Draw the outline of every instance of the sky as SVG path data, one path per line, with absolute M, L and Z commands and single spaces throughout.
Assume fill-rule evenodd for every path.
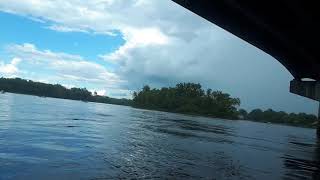
M 169 0 L 92 0 L 88 1 L 76 0 L 0 0 L 0 77 L 19 77 L 47 83 L 58 83 L 68 87 L 85 87 L 91 91 L 96 91 L 100 94 L 118 98 L 131 98 L 133 91 L 139 90 L 142 86 L 147 84 L 153 87 L 173 86 L 180 82 L 190 82 L 201 83 L 204 88 L 210 88 L 223 91 L 241 99 L 241 107 L 250 110 L 257 108 L 266 109 L 271 108 L 278 111 L 316 113 L 319 105 L 314 101 L 289 93 L 289 82 L 294 78 L 276 59 L 215 25 L 192 13 Z

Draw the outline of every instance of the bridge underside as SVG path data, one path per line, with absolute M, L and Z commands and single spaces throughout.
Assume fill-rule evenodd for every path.
M 320 81 L 320 57 L 318 48 L 320 42 L 319 36 L 320 30 L 318 25 L 320 21 L 319 14 L 320 12 L 316 1 L 301 1 L 279 0 L 267 0 L 251 1 L 229 0 L 172 0 L 206 19 L 259 48 L 272 56 L 285 66 L 295 79 L 309 78 Z

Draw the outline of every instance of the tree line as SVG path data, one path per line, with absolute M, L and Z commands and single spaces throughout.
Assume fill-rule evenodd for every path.
M 5 78 L 1 77 L 0 80 L 0 91 L 23 94 L 34 95 L 44 97 L 49 97 L 66 99 L 86 101 L 91 102 L 106 103 L 110 104 L 127 105 L 131 105 L 131 100 L 125 99 L 120 99 L 112 98 L 105 96 L 100 96 L 95 93 L 94 95 L 89 91 L 85 88 L 73 88 L 69 89 L 59 84 L 50 84 L 38 82 L 35 82 L 31 80 L 27 80 L 19 78 Z
M 303 127 L 316 128 L 319 122 L 318 117 L 312 114 L 300 113 L 287 113 L 283 111 L 275 111 L 271 109 L 268 109 L 264 111 L 260 109 L 255 109 L 248 113 L 245 109 L 241 109 L 237 112 L 239 112 L 239 119 L 251 120 L 254 121 L 267 123 L 288 124 L 286 125 L 298 126 Z
M 0 80 L 0 91 L 15 93 L 57 98 L 103 103 L 112 104 L 131 106 L 138 108 L 150 109 L 171 112 L 199 115 L 234 120 L 241 119 L 267 123 L 276 123 L 304 127 L 309 127 L 313 128 L 317 127 L 318 119 L 315 115 L 303 113 L 287 113 L 282 111 L 278 112 L 270 109 L 264 111 L 260 109 L 255 109 L 249 112 L 243 109 L 239 109 L 241 103 L 239 98 L 233 98 L 230 94 L 219 91 L 214 91 L 211 89 L 204 90 L 199 83 L 180 83 L 173 87 L 163 87 L 159 89 L 151 88 L 147 85 L 140 90 L 133 93 L 133 99 L 118 99 L 105 96 L 100 96 L 95 93 L 93 94 L 85 88 L 73 88 L 69 89 L 59 84 L 50 84 L 32 81 L 19 78 L 2 78 Z
M 160 110 L 180 113 L 195 114 L 228 119 L 237 119 L 237 109 L 240 105 L 240 98 L 232 98 L 229 94 L 218 91 L 214 91 L 211 89 L 203 90 L 201 84 L 191 83 L 180 83 L 173 87 L 168 88 L 164 87 L 160 89 L 155 88 L 151 89 L 148 85 L 144 86 L 141 91 L 135 92 L 133 94 L 133 106 L 135 107 Z

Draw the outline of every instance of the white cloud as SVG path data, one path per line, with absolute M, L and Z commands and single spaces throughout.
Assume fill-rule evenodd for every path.
M 175 69 L 180 63 L 192 61 L 195 55 L 202 52 L 199 47 L 192 51 L 193 46 L 188 46 L 192 40 L 197 39 L 205 40 L 201 43 L 209 45 L 206 40 L 207 34 L 198 34 L 201 30 L 215 28 L 214 26 L 186 11 L 174 3 L 168 0 L 161 1 L 155 0 L 97 0 L 87 1 L 71 0 L 67 1 L 63 0 L 51 1 L 36 0 L 30 1 L 25 0 L 12 2 L 8 0 L 4 0 L 0 2 L 0 10 L 21 15 L 31 18 L 35 18 L 47 21 L 50 29 L 66 32 L 77 31 L 109 34 L 115 30 L 120 31 L 126 43 L 113 53 L 99 55 L 104 59 L 110 62 L 119 64 L 120 68 L 116 73 L 124 79 L 129 78 L 133 81 L 144 81 L 144 77 L 153 76 L 157 78 L 163 78 L 163 72 L 167 72 L 166 77 L 170 77 L 175 78 Z M 38 54 L 38 58 L 43 59 L 42 56 L 53 60 L 63 57 L 63 59 L 73 59 L 76 57 L 64 57 L 67 55 L 53 53 L 47 50 Z M 33 51 L 32 45 L 24 44 L 19 53 L 24 53 L 24 49 L 28 48 Z M 213 31 L 207 31 L 206 33 L 216 33 Z M 130 77 L 138 77 L 141 79 L 135 79 Z M 181 57 L 173 60 L 175 56 Z M 14 47 L 17 49 L 22 47 Z M 195 48 L 198 45 L 194 44 Z
M 17 56 L 22 57 L 22 59 L 25 59 L 34 63 L 38 63 L 48 61 L 81 61 L 85 60 L 81 56 L 77 55 L 73 55 L 65 53 L 58 52 L 53 52 L 49 50 L 42 50 L 42 51 L 37 49 L 34 44 L 26 43 L 22 44 L 15 44 L 7 46 L 7 51 Z
M 48 26 L 47 28 L 55 31 L 62 32 L 79 32 L 88 33 L 88 31 L 82 29 L 72 28 L 66 26 L 56 25 L 50 25 L 52 26 Z
M 22 61 L 21 60 L 20 58 L 13 58 L 11 62 L 7 64 L 3 63 L 5 62 L 0 62 L 0 74 L 3 75 L 8 76 L 12 76 L 16 75 L 19 71 L 18 66 L 17 68 L 18 64 Z
M 129 58 L 130 54 L 130 50 L 141 47 L 146 48 L 152 46 L 160 45 L 160 46 L 164 45 L 169 44 L 169 37 L 156 28 L 148 28 L 144 29 L 129 29 L 131 30 L 126 29 L 124 33 L 124 38 L 126 41 L 126 43 L 113 53 L 104 55 L 100 55 L 101 58 L 109 62 L 113 63 L 117 61 L 125 58 Z
M 186 39 L 191 38 L 193 33 L 193 29 L 205 23 L 201 21 L 172 2 L 168 0 L 161 1 L 155 0 L 97 0 L 87 1 L 71 0 L 67 1 L 63 0 L 50 1 L 36 0 L 31 1 L 27 0 L 16 1 L 2 0 L 0 3 L 0 10 L 46 21 L 52 24 L 48 27 L 53 30 L 65 32 L 70 32 L 74 31 L 110 34 L 115 30 L 119 30 L 122 34 L 127 43 L 120 49 L 117 54 L 122 54 L 127 49 L 131 48 L 156 44 L 167 44 L 171 36 L 179 36 L 183 33 Z
M 33 69 L 30 69 L 37 72 L 42 71 L 47 73 L 46 76 L 53 76 L 60 77 L 58 79 L 81 82 L 85 83 L 94 83 L 102 85 L 108 87 L 114 87 L 119 85 L 123 81 L 115 74 L 111 72 L 101 65 L 85 59 L 81 56 L 62 53 L 53 52 L 49 50 L 39 50 L 35 45 L 26 43 L 21 45 L 14 44 L 6 48 L 10 53 L 16 57 L 23 59 L 24 66 L 29 64 Z M 20 61 L 16 58 L 8 65 L 7 69 L 16 70 L 12 68 Z
M 100 55 L 104 60 L 119 64 L 119 69 L 115 72 L 124 79 L 130 79 L 131 83 L 141 84 L 147 80 L 168 79 L 175 81 L 203 79 L 217 79 L 216 75 L 218 74 L 212 66 L 216 67 L 219 72 L 221 61 L 225 60 L 224 55 L 226 47 L 231 51 L 241 45 L 239 40 L 213 25 L 185 10 L 171 1 L 167 0 L 160 1 L 156 0 L 129 0 L 105 1 L 101 0 L 85 1 L 72 0 L 66 1 L 59 1 L 38 1 L 32 2 L 26 1 L 22 1 L 11 3 L 6 2 L 0 3 L 0 9 L 29 17 L 34 17 L 44 19 L 49 22 L 53 22 L 52 27 L 59 31 L 81 31 L 97 33 L 107 33 L 111 31 L 117 30 L 121 32 L 125 41 L 124 45 L 114 52 Z M 257 52 L 254 48 L 253 53 Z M 203 72 L 210 73 L 205 75 Z M 230 43 L 222 42 L 224 40 Z

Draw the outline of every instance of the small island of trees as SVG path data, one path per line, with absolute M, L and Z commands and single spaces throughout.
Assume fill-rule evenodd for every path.
M 237 119 L 238 114 L 237 112 L 237 108 L 240 104 L 240 98 L 232 98 L 229 94 L 218 91 L 212 91 L 211 89 L 203 90 L 200 84 L 190 83 L 180 83 L 173 87 L 157 89 L 152 89 L 147 85 L 143 87 L 141 91 L 133 93 L 133 107 L 160 110 L 164 111 L 181 113 L 203 115 L 205 116 L 216 117 L 227 119 Z

